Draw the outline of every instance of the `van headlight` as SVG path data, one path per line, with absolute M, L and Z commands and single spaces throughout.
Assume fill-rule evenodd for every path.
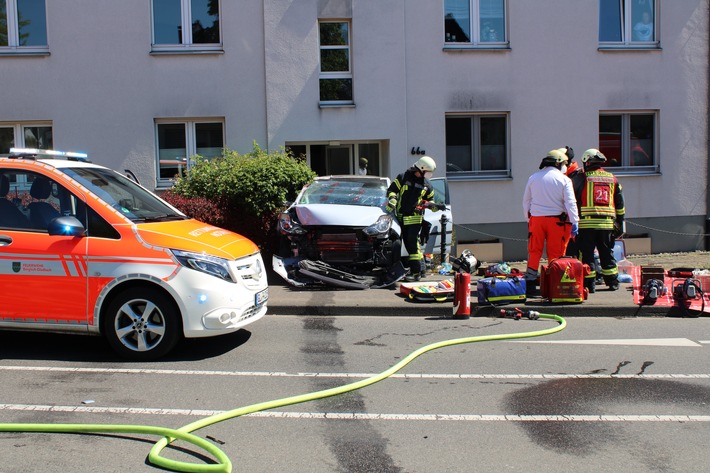
M 375 236 L 386 233 L 390 230 L 392 224 L 393 218 L 391 214 L 382 214 L 378 219 L 376 223 L 365 228 L 363 230 L 364 233 L 369 236 Z
M 170 250 L 175 258 L 182 266 L 202 272 L 219 278 L 229 282 L 236 282 L 230 273 L 227 260 L 209 255 L 196 253 L 173 249 Z

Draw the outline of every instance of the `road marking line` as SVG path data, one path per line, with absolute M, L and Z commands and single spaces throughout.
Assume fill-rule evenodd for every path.
M 148 369 L 118 368 L 57 367 L 27 366 L 0 366 L 0 371 L 39 372 L 60 372 L 102 374 L 159 375 L 244 377 L 324 378 L 366 378 L 374 376 L 379 373 L 327 373 L 305 372 L 294 373 L 280 372 L 211 371 L 205 370 L 170 370 Z M 598 373 L 592 374 L 454 374 L 394 373 L 390 378 L 417 379 L 546 379 L 635 378 L 674 379 L 710 379 L 710 374 L 602 374 Z
M 687 347 L 701 347 L 701 341 L 700 343 L 684 338 L 659 338 L 657 339 L 625 339 L 579 340 L 540 340 L 532 341 L 514 340 L 509 343 L 529 343 L 552 344 L 577 344 L 600 345 L 620 345 L 643 346 Z
M 694 415 L 565 415 L 561 414 L 543 415 L 487 414 L 399 414 L 365 413 L 300 412 L 264 411 L 246 415 L 250 417 L 271 418 L 306 419 L 362 420 L 444 421 L 487 422 L 710 422 L 710 416 Z M 101 407 L 46 405 L 0 404 L 0 411 L 19 411 L 106 414 L 151 415 L 164 415 L 197 416 L 202 417 L 220 414 L 227 412 L 222 410 L 146 408 Z

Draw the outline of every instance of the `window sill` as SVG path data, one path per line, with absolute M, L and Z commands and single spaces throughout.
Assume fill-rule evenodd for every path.
M 335 108 L 355 108 L 356 106 L 354 102 L 319 102 L 318 106 L 322 109 Z
M 618 44 L 606 44 L 598 46 L 598 51 L 604 51 L 602 52 L 613 51 L 661 51 L 662 49 L 659 44 L 646 45 L 638 44 L 624 44 L 620 43 Z
M 479 44 L 445 44 L 443 48 L 444 52 L 459 52 L 474 51 L 479 52 L 483 51 L 504 52 L 511 51 L 511 46 L 508 44 L 485 45 Z
M 621 169 L 615 169 L 612 167 L 605 167 L 604 170 L 611 172 L 614 176 L 621 177 L 658 177 L 663 175 L 659 170 L 643 170 Z
M 0 47 L 0 57 L 45 57 L 50 55 L 49 48 L 10 48 Z
M 158 56 L 163 55 L 219 55 L 224 54 L 224 50 L 221 46 L 215 47 L 196 47 L 192 45 L 188 46 L 156 47 L 154 44 L 149 54 Z

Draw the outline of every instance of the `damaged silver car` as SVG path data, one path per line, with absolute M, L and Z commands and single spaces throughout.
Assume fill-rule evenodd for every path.
M 387 190 L 391 182 L 387 177 L 343 175 L 319 177 L 302 189 L 297 198 L 279 217 L 278 227 L 281 237 L 279 251 L 273 256 L 273 269 L 291 285 L 300 287 L 325 284 L 358 289 L 389 286 L 407 275 L 401 259 L 408 255 L 402 244 L 400 227 L 396 219 L 385 210 Z M 433 212 L 427 208 L 424 217 L 431 225 L 422 235 L 422 252 L 427 253 L 448 253 L 450 249 L 453 223 L 449 203 L 446 179 L 431 179 L 435 192 L 435 201 L 441 210 Z

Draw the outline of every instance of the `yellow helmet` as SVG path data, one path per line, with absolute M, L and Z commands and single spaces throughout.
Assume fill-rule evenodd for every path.
M 587 150 L 582 154 L 581 160 L 585 165 L 589 165 L 606 162 L 607 160 L 603 153 L 602 153 L 597 149 L 592 148 Z
M 564 163 L 567 163 L 569 159 L 565 153 L 559 149 L 553 149 L 547 153 L 547 154 L 542 160 L 540 165 L 540 169 L 547 166 L 559 166 Z
M 422 172 L 431 172 L 433 173 L 436 169 L 436 164 L 433 158 L 427 156 L 423 156 L 413 165 Z

